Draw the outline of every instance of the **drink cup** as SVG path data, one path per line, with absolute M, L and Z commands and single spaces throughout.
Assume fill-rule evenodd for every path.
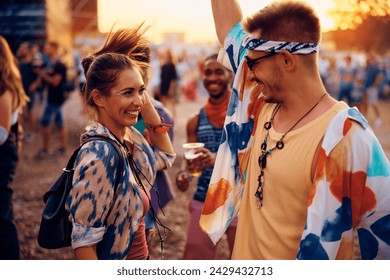
M 190 143 L 186 143 L 181 146 L 184 148 L 184 157 L 187 162 L 187 166 L 189 166 L 192 160 L 193 161 L 195 159 L 200 156 L 200 154 L 196 154 L 196 151 L 204 147 L 204 143 L 198 142 L 194 142 Z M 193 169 L 189 170 L 189 175 L 193 177 L 197 177 L 201 175 L 202 170 L 191 170 Z

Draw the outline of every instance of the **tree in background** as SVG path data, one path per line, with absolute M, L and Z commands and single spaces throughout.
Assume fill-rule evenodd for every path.
M 362 51 L 370 51 L 382 54 L 387 52 L 390 48 L 390 0 L 332 0 L 335 4 L 335 9 L 328 14 L 333 18 L 338 30 L 332 32 L 334 41 L 337 49 L 354 49 Z
M 335 4 L 335 10 L 330 11 L 330 15 L 334 20 L 336 25 L 342 30 L 351 29 L 355 29 L 370 17 L 374 17 L 385 22 L 390 20 L 390 0 L 332 0 Z

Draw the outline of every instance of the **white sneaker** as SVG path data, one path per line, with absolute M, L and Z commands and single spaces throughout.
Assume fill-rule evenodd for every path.
M 377 118 L 374 123 L 377 128 L 381 127 L 382 126 L 382 122 L 381 118 Z

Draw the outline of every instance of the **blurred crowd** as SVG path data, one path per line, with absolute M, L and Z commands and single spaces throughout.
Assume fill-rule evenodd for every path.
M 148 81 L 147 85 L 148 93 L 156 99 L 162 102 L 165 107 L 170 111 L 174 118 L 176 113 L 175 104 L 185 101 L 196 101 L 200 95 L 206 96 L 207 94 L 200 79 L 200 75 L 203 65 L 202 59 L 208 54 L 216 50 L 213 46 L 206 47 L 192 46 L 177 48 L 176 49 L 164 46 L 158 46 L 156 45 L 151 47 L 151 66 L 148 70 Z M 30 99 L 29 103 L 25 110 L 24 115 L 25 141 L 33 142 L 38 133 L 40 135 L 40 123 L 44 106 L 47 101 L 47 89 L 44 81 L 36 83 L 39 78 L 39 74 L 50 67 L 50 59 L 45 48 L 31 42 L 23 42 L 19 47 L 15 55 L 18 60 L 25 90 Z M 80 93 L 86 80 L 81 64 L 82 58 L 92 52 L 95 48 L 94 46 L 82 45 L 74 48 L 72 52 L 67 52 L 58 45 L 58 56 L 54 59 L 61 61 L 66 68 L 66 76 L 64 94 L 65 100 L 74 92 Z M 51 155 L 50 150 L 43 151 L 45 152 L 40 151 L 40 156 Z
M 349 106 L 356 106 L 363 115 L 368 119 L 372 120 L 370 123 L 379 128 L 382 124 L 382 120 L 381 113 L 378 107 L 378 102 L 390 98 L 390 55 L 375 55 L 368 53 L 341 51 L 339 52 L 326 52 L 320 55 L 320 63 L 319 67 L 322 79 L 329 93 L 336 99 L 345 101 Z
M 348 51 L 324 51 L 320 53 L 319 67 L 322 79 L 329 93 L 338 100 L 343 100 L 351 106 L 356 106 L 363 115 L 373 119 L 373 125 L 380 127 L 382 123 L 381 114 L 377 105 L 380 101 L 390 98 L 390 55 L 375 55 L 367 53 Z M 179 48 L 172 48 L 162 45 L 154 45 L 151 49 L 152 60 L 148 75 L 148 92 L 167 107 L 176 119 L 175 104 L 182 102 L 196 101 L 200 95 L 206 96 L 207 94 L 200 79 L 203 65 L 202 60 L 205 56 L 217 50 L 217 46 L 202 47 L 189 45 Z M 29 42 L 23 42 L 15 55 L 19 61 L 24 86 L 30 98 L 24 117 L 26 130 L 25 141 L 31 141 L 39 129 L 36 122 L 41 116 L 34 116 L 34 107 L 42 105 L 46 98 L 44 82 L 35 88 L 29 89 L 30 85 L 36 80 L 39 70 L 48 66 L 49 58 L 39 45 Z M 81 64 L 81 59 L 93 50 L 93 46 L 82 45 L 77 47 L 70 53 L 60 52 L 60 58 L 67 67 L 66 82 L 66 94 L 81 90 L 85 82 L 85 76 Z

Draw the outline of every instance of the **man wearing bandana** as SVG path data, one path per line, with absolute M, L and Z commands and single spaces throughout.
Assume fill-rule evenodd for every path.
M 390 259 L 390 164 L 379 142 L 367 122 L 358 110 L 334 99 L 328 94 L 321 80 L 318 68 L 318 54 L 321 35 L 319 19 L 310 6 L 302 1 L 288 1 L 274 2 L 244 20 L 237 0 L 211 0 L 217 35 L 223 47 L 218 59 L 234 72 L 233 88 L 225 122 L 223 135 L 199 224 L 215 244 L 219 240 L 234 217 L 239 216 L 232 259 Z

